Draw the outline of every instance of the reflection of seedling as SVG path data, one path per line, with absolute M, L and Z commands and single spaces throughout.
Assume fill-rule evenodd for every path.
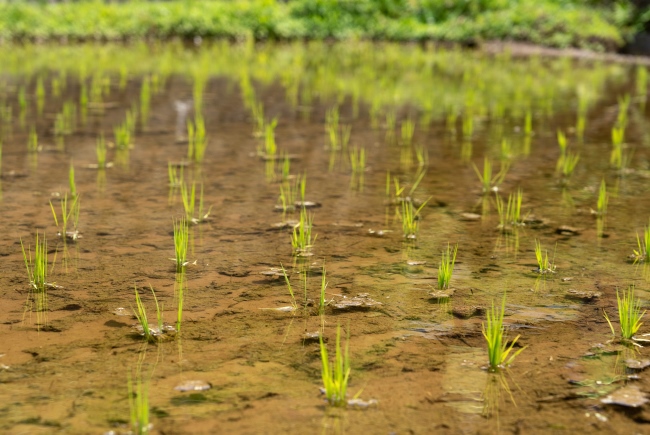
M 313 216 L 312 214 L 308 214 L 305 208 L 301 208 L 300 219 L 297 225 L 293 229 L 291 240 L 294 253 L 298 255 L 308 255 L 311 248 L 317 237 L 318 236 L 314 236 L 312 241 Z
M 442 256 L 440 264 L 438 271 L 438 289 L 443 290 L 449 288 L 449 284 L 452 276 L 456 258 L 457 253 L 458 245 L 454 246 L 453 253 L 449 243 L 446 251 L 442 251 Z
M 130 421 L 133 432 L 130 432 L 139 435 L 144 435 L 150 433 L 151 425 L 149 422 L 149 386 L 148 382 L 143 381 L 140 371 L 138 370 L 136 377 L 136 382 L 134 387 L 130 373 L 128 379 L 128 390 L 130 413 Z
M 402 146 L 409 147 L 411 146 L 414 134 L 415 128 L 415 123 L 411 119 L 407 119 L 401 122 L 401 132 Z
M 612 149 L 610 155 L 610 163 L 614 168 L 619 170 L 623 168 L 626 159 L 623 154 L 624 138 L 625 133 L 624 128 L 619 126 L 612 127 Z
M 132 145 L 132 139 L 134 135 L 135 131 L 136 115 L 130 110 L 126 112 L 126 116 L 124 122 L 118 126 L 114 127 L 115 144 L 118 150 L 125 150 L 129 149 Z
M 643 262 L 650 263 L 650 225 L 644 229 L 644 235 L 642 240 L 637 232 L 637 244 L 638 250 L 633 250 L 633 255 L 634 263 Z
M 496 307 L 492 301 L 492 307 L 486 312 L 486 323 L 482 323 L 482 332 L 487 342 L 489 362 L 489 371 L 497 371 L 501 368 L 510 365 L 513 361 L 525 348 L 525 347 L 518 350 L 511 355 L 510 354 L 516 342 L 520 336 L 515 337 L 508 347 L 508 342 L 503 324 L 506 296 L 505 293 L 502 301 L 501 308 Z
M 174 165 L 174 164 L 168 161 L 168 172 L 169 186 L 173 188 L 180 188 L 183 183 L 183 166 Z
M 630 286 L 628 291 L 622 290 L 622 297 L 617 290 L 617 303 L 620 325 L 621 335 L 624 340 L 631 340 L 640 328 L 642 324 L 641 320 L 647 311 L 641 312 L 641 300 L 634 297 L 634 286 Z M 605 311 L 603 313 L 609 325 L 613 335 L 616 335 L 612 324 Z
M 263 156 L 268 159 L 274 159 L 277 154 L 277 147 L 275 139 L 275 131 L 279 119 L 275 118 L 270 122 L 265 123 L 265 132 L 264 139 L 265 137 L 264 146 L 264 151 Z
M 484 159 L 483 171 L 482 175 L 475 164 L 473 164 L 473 168 L 479 179 L 482 185 L 483 193 L 487 193 L 491 191 L 498 191 L 498 185 L 502 183 L 508 171 L 509 167 L 508 163 L 502 163 L 500 170 L 496 175 L 492 175 L 493 170 L 491 162 L 486 155 Z
M 173 225 L 173 232 L 175 251 L 175 262 L 177 271 L 182 271 L 183 267 L 187 265 L 187 255 L 189 240 L 189 231 L 188 224 L 185 218 L 182 218 L 178 220 L 174 220 Z
M 328 353 L 321 334 L 319 337 L 322 368 L 321 374 L 326 398 L 329 404 L 333 406 L 345 406 L 347 403 L 346 397 L 349 378 L 351 372 L 349 354 L 349 336 L 344 351 L 341 347 L 340 336 L 341 336 L 340 325 L 338 325 L 337 329 L 335 353 L 335 358 L 333 362 L 329 361 Z
M 73 198 L 77 197 L 74 167 L 72 163 L 71 163 L 69 171 L 69 188 L 71 197 Z
M 541 274 L 554 273 L 556 268 L 553 260 L 549 261 L 548 254 L 547 250 L 543 255 L 542 252 L 541 243 L 537 240 L 535 240 L 535 252 L 536 258 L 538 265 L 538 269 L 535 271 Z
M 326 279 L 326 269 L 324 263 L 322 268 L 321 285 L 321 289 L 319 303 L 319 314 L 321 317 L 321 326 L 324 327 L 324 322 L 325 306 L 327 305 L 326 300 L 326 290 L 328 283 Z

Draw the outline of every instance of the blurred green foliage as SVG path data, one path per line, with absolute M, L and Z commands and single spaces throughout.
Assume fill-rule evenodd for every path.
M 639 15 L 629 1 L 603 2 L 592 0 L 542 0 L 534 2 L 522 0 L 299 0 L 286 1 L 266 0 L 219 0 L 209 1 L 173 0 L 162 2 L 137 1 L 118 3 L 87 1 L 46 4 L 27 2 L 0 2 L 0 36 L 4 39 L 84 39 L 114 40 L 153 37 L 213 37 L 271 39 L 317 38 L 360 38 L 398 40 L 432 40 L 458 42 L 477 42 L 482 40 L 505 39 L 562 47 L 578 47 L 609 51 L 621 46 L 629 34 L 640 26 Z

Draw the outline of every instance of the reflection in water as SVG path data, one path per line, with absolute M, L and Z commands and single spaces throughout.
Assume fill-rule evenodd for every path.
M 513 405 L 517 406 L 515 399 L 508 383 L 508 379 L 505 377 L 508 372 L 501 371 L 494 373 L 488 373 L 482 397 L 483 403 L 482 415 L 488 418 L 495 416 L 498 433 L 500 429 L 499 409 L 503 401 L 509 400 Z
M 519 228 L 516 226 L 514 226 L 509 230 L 499 232 L 496 242 L 495 247 L 495 251 L 502 251 L 506 253 L 513 253 L 515 259 L 517 258 L 520 244 L 519 232 Z
M 105 192 L 107 183 L 106 173 L 105 169 L 101 168 L 103 169 L 98 169 L 96 179 L 96 183 L 98 192 L 103 194 Z

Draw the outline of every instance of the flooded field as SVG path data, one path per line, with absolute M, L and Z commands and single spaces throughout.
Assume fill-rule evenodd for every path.
M 162 434 L 279 433 L 644 433 L 650 420 L 648 352 L 641 341 L 620 339 L 617 299 L 633 290 L 643 307 L 648 303 L 650 138 L 645 67 L 564 58 L 518 57 L 436 47 L 361 43 L 221 44 L 188 47 L 178 43 L 144 45 L 0 46 L 1 217 L 0 257 L 0 432 L 15 434 L 158 433 Z M 321 391 L 321 338 L 333 361 L 339 324 L 343 348 L 348 342 L 350 369 L 347 406 L 330 406 Z M 491 371 L 482 326 L 504 301 L 507 340 L 514 340 L 512 365 Z M 643 324 L 635 338 L 650 330 Z

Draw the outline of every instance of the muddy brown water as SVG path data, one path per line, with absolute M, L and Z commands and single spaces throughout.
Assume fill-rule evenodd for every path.
M 185 161 L 188 146 L 177 142 L 175 101 L 192 98 L 192 81 L 172 70 L 161 91 L 152 95 L 151 115 L 146 127 L 138 125 L 133 147 L 120 162 L 114 149 L 108 150 L 115 167 L 100 171 L 83 167 L 95 161 L 95 138 L 102 131 L 111 142 L 113 129 L 138 97 L 142 70 L 130 75 L 125 90 L 117 90 L 117 71 L 111 71 L 110 107 L 100 114 L 90 112 L 58 150 L 52 132 L 54 116 L 65 99 L 79 100 L 80 86 L 72 76 L 60 99 L 48 95 L 42 116 L 35 113 L 35 75 L 26 79 L 15 69 L 4 71 L 2 101 L 12 108 L 11 131 L 3 127 L 0 262 L 0 430 L 4 433 L 127 433 L 129 418 L 127 378 L 139 364 L 149 384 L 152 433 L 622 433 L 646 433 L 650 415 L 648 405 L 633 408 L 602 403 L 600 399 L 629 383 L 650 394 L 648 373 L 626 369 L 623 360 L 648 358 L 645 347 L 632 351 L 614 344 L 602 309 L 616 319 L 616 291 L 634 283 L 644 305 L 648 298 L 644 268 L 627 261 L 650 215 L 647 191 L 649 174 L 648 117 L 634 86 L 635 68 L 580 61 L 573 73 L 557 60 L 531 60 L 561 80 L 588 70 L 602 69 L 605 79 L 590 109 L 583 142 L 574 137 L 576 94 L 557 89 L 552 113 L 543 113 L 546 102 L 532 98 L 534 132 L 525 155 L 522 118 L 506 115 L 500 120 L 478 112 L 472 141 L 463 141 L 460 117 L 452 134 L 445 118 L 434 116 L 429 126 L 417 125 L 413 141 L 428 150 L 427 172 L 413 196 L 424 201 L 417 240 L 407 242 L 385 191 L 387 170 L 408 185 L 419 165 L 400 161 L 401 146 L 388 139 L 385 122 L 371 126 L 371 101 L 356 102 L 343 89 L 338 97 L 342 124 L 352 125 L 350 146 L 364 146 L 368 157 L 362 190 L 354 185 L 345 153 L 338 152 L 332 169 L 325 126 L 326 111 L 337 103 L 314 88 L 301 88 L 312 100 L 292 105 L 280 76 L 253 82 L 267 113 L 280 119 L 276 134 L 279 149 L 295 156 L 290 173 L 307 175 L 306 199 L 322 205 L 313 210 L 316 239 L 311 257 L 296 259 L 292 254 L 289 229 L 277 229 L 274 224 L 297 218 L 298 213 L 277 213 L 279 183 L 256 153 L 262 141 L 254 135 L 250 110 L 243 105 L 238 76 L 217 74 L 207 81 L 203 104 L 209 142 L 204 163 L 184 168 L 185 179 L 203 182 L 205 208 L 212 207 L 208 220 L 191 227 L 191 244 L 181 332 L 173 339 L 147 345 L 137 333 L 133 315 L 116 316 L 115 309 L 135 306 L 134 285 L 141 293 L 153 323 L 153 287 L 169 324 L 177 319 L 172 219 L 183 215 L 179 192 L 169 187 L 167 163 Z M 303 337 L 322 328 L 314 306 L 302 307 L 306 295 L 299 270 L 308 269 L 307 299 L 318 301 L 323 264 L 328 280 L 324 334 L 331 352 L 338 323 L 349 334 L 352 371 L 349 392 L 378 403 L 366 409 L 329 408 L 320 393 L 319 344 Z M 499 231 L 493 193 L 484 197 L 470 161 L 481 167 L 484 154 L 498 164 L 500 139 L 506 136 L 515 148 L 501 194 L 524 190 L 523 212 L 538 220 L 506 235 Z M 520 333 L 518 345 L 526 347 L 502 378 L 486 373 L 487 353 L 481 330 L 485 309 L 507 292 L 506 320 L 511 338 Z M 32 244 L 35 232 L 47 234 L 51 282 L 60 287 L 49 289 L 47 309 L 40 313 L 25 308 L 30 293 L 19 241 Z M 49 203 L 68 192 L 68 168 L 73 161 L 80 195 L 79 240 L 65 245 L 57 237 Z M 617 95 L 633 92 L 626 150 L 632 152 L 628 171 L 621 173 L 610 168 L 610 131 L 617 114 Z M 451 285 L 455 292 L 448 300 L 432 299 L 441 252 L 449 243 L 458 245 L 458 258 Z M 568 131 L 570 149 L 581 154 L 577 169 L 566 185 L 556 173 L 558 127 Z M 538 239 L 554 258 L 557 272 L 541 278 L 535 273 L 534 240 Z M 607 182 L 610 198 L 602 237 L 592 213 L 601 179 Z M 271 310 L 292 304 L 284 279 L 261 274 L 282 264 L 288 269 L 300 307 L 295 313 Z M 333 303 L 362 293 L 382 304 L 366 309 L 336 310 Z M 260 48 L 260 56 L 290 58 L 309 54 L 291 45 Z M 398 139 L 400 122 L 411 115 L 416 119 L 424 110 L 415 103 L 396 105 Z M 20 126 L 17 91 L 26 82 L 29 105 L 26 126 Z M 211 383 L 207 391 L 181 392 L 174 387 L 191 379 Z M 30 125 L 35 125 L 43 150 L 29 154 L 26 149 Z M 492 57 L 469 52 L 464 55 L 479 68 Z M 576 298 L 571 291 L 601 293 L 592 300 Z M 54 67 L 38 72 L 47 79 L 61 73 Z M 351 69 L 354 74 L 354 53 L 345 52 Z M 318 54 L 306 74 L 318 70 Z M 188 48 L 189 58 L 202 51 Z M 425 50 L 418 56 L 438 56 Z

